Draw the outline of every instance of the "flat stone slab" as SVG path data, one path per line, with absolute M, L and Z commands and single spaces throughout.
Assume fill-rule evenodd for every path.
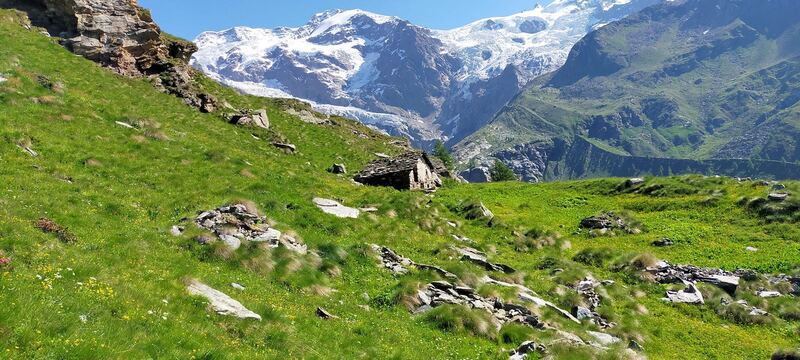
M 209 307 L 219 315 L 232 316 L 242 319 L 251 319 L 262 320 L 261 316 L 243 306 L 240 302 L 219 291 L 212 288 L 211 287 L 196 280 L 192 280 L 187 288 L 188 292 L 192 295 L 196 295 L 204 297 L 209 300 Z
M 324 212 L 328 214 L 336 216 L 340 218 L 359 218 L 361 211 L 357 209 L 345 206 L 338 202 L 333 200 L 321 198 L 314 198 L 313 203 Z

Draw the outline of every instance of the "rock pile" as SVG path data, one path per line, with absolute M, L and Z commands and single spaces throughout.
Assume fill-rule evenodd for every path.
M 526 359 L 528 354 L 533 353 L 546 353 L 546 347 L 543 345 L 534 343 L 533 341 L 526 341 L 521 344 L 514 350 L 510 354 L 509 360 L 521 360 Z
M 585 300 L 587 307 L 581 306 L 574 307 L 572 314 L 579 320 L 588 320 L 595 324 L 601 328 L 606 329 L 615 326 L 615 324 L 610 322 L 602 317 L 596 310 L 601 305 L 601 296 L 594 290 L 602 284 L 589 278 L 587 278 L 575 285 L 576 292 Z
M 494 263 L 488 261 L 486 254 L 473 248 L 466 247 L 468 248 L 455 248 L 460 254 L 462 260 L 469 261 L 481 266 L 489 271 L 494 271 L 506 273 L 514 273 L 516 270 L 507 265 Z
M 235 204 L 200 213 L 195 220 L 197 226 L 212 232 L 232 250 L 238 249 L 244 241 L 264 243 L 273 248 L 282 246 L 292 251 L 303 254 L 307 253 L 307 246 L 299 241 L 269 226 L 266 218 L 252 212 L 244 204 Z
M 603 235 L 618 230 L 624 231 L 630 234 L 636 234 L 642 231 L 633 227 L 623 218 L 613 212 L 604 212 L 598 216 L 594 216 L 583 219 L 580 223 L 579 227 L 583 229 L 587 229 L 597 234 Z
M 419 305 L 414 311 L 415 314 L 423 313 L 439 306 L 447 304 L 462 305 L 474 309 L 479 309 L 489 312 L 498 325 L 510 323 L 520 323 L 535 328 L 542 329 L 546 327 L 544 323 L 526 307 L 520 305 L 509 303 L 505 303 L 497 299 L 487 299 L 477 294 L 474 289 L 469 287 L 457 286 L 445 281 L 436 281 L 429 284 L 423 289 L 418 291 L 417 298 Z
M 187 290 L 190 294 L 205 297 L 209 302 L 209 307 L 219 315 L 232 316 L 242 319 L 251 319 L 262 320 L 261 316 L 243 306 L 240 302 L 233 299 L 227 295 L 204 284 L 196 280 L 192 280 L 187 287 Z
M 346 174 L 347 172 L 346 166 L 343 164 L 333 164 L 327 171 L 333 174 Z
M 666 262 L 661 261 L 655 266 L 646 269 L 656 282 L 664 284 L 668 283 L 695 282 L 703 282 L 718 286 L 730 294 L 735 294 L 742 276 L 747 276 L 748 271 L 740 270 L 736 272 L 729 272 L 719 269 L 702 268 L 690 265 L 672 265 Z
M 397 275 L 402 275 L 407 273 L 411 267 L 415 268 L 419 270 L 435 272 L 446 278 L 457 279 L 457 276 L 439 267 L 425 264 L 420 264 L 398 254 L 389 248 L 381 246 L 375 244 L 371 244 L 370 247 L 377 255 L 378 260 L 382 263 L 384 267 L 388 269 L 393 273 Z

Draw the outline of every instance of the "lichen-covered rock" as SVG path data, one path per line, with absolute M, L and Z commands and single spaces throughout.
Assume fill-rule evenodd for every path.
M 251 211 L 244 204 L 236 204 L 225 206 L 199 214 L 195 221 L 196 226 L 212 232 L 232 250 L 237 250 L 244 241 L 267 244 L 270 248 L 284 247 L 292 251 L 302 254 L 307 253 L 307 246 L 294 238 L 282 233 L 268 224 L 266 218 Z

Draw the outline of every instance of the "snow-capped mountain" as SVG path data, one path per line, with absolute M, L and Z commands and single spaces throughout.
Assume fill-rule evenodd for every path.
M 219 32 L 205 32 L 195 40 L 200 49 L 193 58 L 193 65 L 218 81 L 254 95 L 277 97 L 295 97 L 311 101 L 319 111 L 352 117 L 396 135 L 406 135 L 418 145 L 425 145 L 436 139 L 458 141 L 481 127 L 533 77 L 555 70 L 563 64 L 572 45 L 592 29 L 660 1 L 656 0 L 555 0 L 549 5 L 506 17 L 487 18 L 453 30 L 432 30 L 414 25 L 403 19 L 357 10 L 333 10 L 315 15 L 306 25 L 296 28 L 259 29 L 239 27 Z

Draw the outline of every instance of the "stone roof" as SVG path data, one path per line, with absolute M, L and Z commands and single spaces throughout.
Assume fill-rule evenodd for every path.
M 417 162 L 422 158 L 433 170 L 435 167 L 428 155 L 423 152 L 411 151 L 394 157 L 378 159 L 367 165 L 360 173 L 356 175 L 356 179 L 362 178 L 360 179 L 368 178 L 413 170 L 416 166 Z

